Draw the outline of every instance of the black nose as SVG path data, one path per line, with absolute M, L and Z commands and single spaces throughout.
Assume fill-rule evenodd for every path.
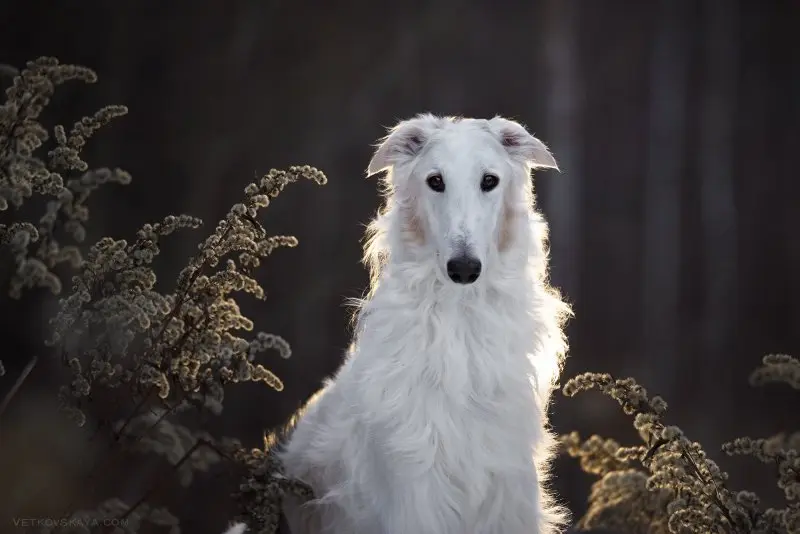
M 471 284 L 477 280 L 481 272 L 481 262 L 477 259 L 465 256 L 459 256 L 448 261 L 446 266 L 448 275 L 453 282 L 461 284 Z

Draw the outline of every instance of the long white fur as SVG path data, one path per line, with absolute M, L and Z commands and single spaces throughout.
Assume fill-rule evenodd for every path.
M 246 525 L 242 523 L 238 523 L 230 526 L 229 527 L 224 533 L 225 534 L 243 534 L 246 530 Z
M 547 422 L 548 401 L 566 350 L 562 322 L 571 311 L 547 281 L 546 223 L 535 208 L 530 168 L 557 166 L 547 147 L 516 122 L 498 117 L 488 120 L 441 117 L 425 114 L 397 124 L 377 149 L 367 171 L 388 170 L 384 180 L 385 206 L 369 227 L 364 259 L 373 275 L 368 296 L 359 303 L 354 341 L 341 368 L 299 413 L 293 433 L 280 454 L 288 475 L 310 482 L 318 499 L 304 505 L 289 500 L 283 509 L 294 534 L 550 534 L 558 532 L 566 517 L 544 486 L 552 441 Z M 446 260 L 466 251 L 482 261 L 482 274 L 473 285 L 459 285 L 447 278 Z M 431 173 L 440 173 L 447 187 L 442 194 L 431 190 L 424 182 Z M 489 193 L 479 189 L 482 176 L 488 172 L 500 178 L 499 186 Z

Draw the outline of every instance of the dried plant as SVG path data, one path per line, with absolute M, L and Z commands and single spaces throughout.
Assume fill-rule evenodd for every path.
M 280 391 L 284 385 L 259 359 L 269 350 L 287 359 L 292 353 L 287 342 L 279 336 L 263 332 L 245 336 L 255 328 L 252 320 L 242 314 L 235 295 L 242 292 L 263 300 L 266 295 L 253 273 L 276 248 L 297 246 L 293 236 L 269 236 L 259 221 L 260 213 L 288 184 L 304 178 L 323 185 L 327 177 L 310 165 L 272 171 L 245 188 L 243 201 L 234 205 L 183 268 L 170 291 L 160 291 L 153 265 L 166 237 L 179 230 L 200 228 L 202 220 L 188 215 L 170 216 L 141 228 L 133 241 L 103 237 L 82 254 L 80 248 L 89 214 L 86 201 L 95 188 L 106 182 L 129 183 L 130 177 L 125 171 L 105 169 L 90 171 L 79 153 L 88 138 L 111 119 L 127 112 L 123 106 L 110 106 L 77 122 L 68 133 L 61 125 L 53 128 L 53 145 L 44 158 L 37 154 L 51 136 L 38 120 L 58 84 L 75 78 L 91 84 L 97 80 L 95 72 L 80 66 L 62 65 L 52 58 L 40 58 L 15 75 L 0 111 L 0 210 L 15 209 L 8 224 L 0 224 L 0 244 L 14 260 L 15 268 L 10 281 L 10 295 L 18 299 L 25 288 L 46 287 L 56 294 L 62 291 L 61 279 L 53 269 L 65 260 L 75 270 L 69 292 L 59 300 L 58 313 L 51 320 L 50 354 L 68 366 L 71 378 L 58 392 L 62 410 L 82 426 L 98 416 L 97 409 L 87 410 L 96 395 L 125 400 L 102 417 L 113 419 L 108 451 L 92 467 L 83 483 L 90 485 L 109 463 L 124 457 L 119 451 L 157 454 L 174 467 L 168 474 L 178 476 L 182 484 L 189 485 L 195 473 L 226 460 L 246 468 L 248 479 L 259 480 L 273 475 L 254 452 L 245 450 L 236 440 L 218 439 L 177 419 L 188 409 L 215 414 L 222 412 L 225 387 L 234 383 L 255 381 Z M 158 488 L 160 480 L 137 502 L 128 504 L 112 496 L 93 511 L 71 512 L 73 502 L 57 524 L 43 526 L 46 532 L 138 532 L 144 521 L 167 529 L 172 534 L 180 532 L 177 519 L 167 511 L 147 504 Z M 24 202 L 35 194 L 47 198 L 45 214 L 35 223 L 25 222 Z M 104 429 L 99 420 L 96 433 Z
M 84 224 L 88 219 L 89 211 L 85 204 L 91 192 L 106 183 L 128 184 L 131 178 L 124 170 L 103 168 L 91 170 L 80 154 L 88 139 L 99 129 L 115 118 L 127 114 L 125 106 L 106 106 L 90 117 L 85 117 L 75 123 L 68 131 L 59 124 L 53 130 L 54 146 L 44 154 L 44 146 L 51 138 L 50 133 L 40 122 L 40 116 L 59 85 L 71 80 L 95 83 L 98 76 L 91 70 L 82 66 L 60 64 L 55 58 L 43 57 L 28 63 L 26 68 L 14 77 L 12 85 L 5 91 L 6 99 L 0 107 L 0 211 L 20 210 L 28 199 L 35 195 L 47 198 L 45 213 L 34 223 L 17 218 L 8 224 L 0 224 L 0 243 L 9 247 L 17 268 L 10 282 L 10 296 L 19 298 L 24 288 L 45 287 L 57 295 L 61 290 L 61 280 L 51 271 L 56 265 L 66 262 L 75 267 L 82 263 L 81 253 L 74 243 L 82 243 L 86 235 Z M 64 238 L 74 244 L 63 245 Z
M 179 275 L 173 292 L 162 294 L 155 289 L 156 277 L 151 265 L 159 251 L 160 239 L 178 229 L 199 227 L 200 220 L 185 215 L 167 217 L 160 223 L 144 225 L 134 243 L 104 238 L 90 249 L 68 296 L 62 299 L 59 314 L 54 318 L 51 345 L 57 348 L 74 375 L 69 386 L 61 387 L 60 396 L 64 410 L 80 424 L 85 424 L 84 404 L 97 389 L 127 388 L 125 396 L 137 402 L 130 415 L 114 424 L 115 435 L 134 450 L 157 453 L 174 465 L 184 485 L 190 484 L 193 471 L 204 470 L 223 458 L 235 460 L 243 455 L 226 443 L 220 445 L 209 435 L 169 421 L 169 417 L 189 408 L 221 413 L 227 384 L 257 380 L 279 391 L 284 387 L 279 379 L 256 359 L 270 349 L 287 359 L 291 353 L 288 343 L 278 336 L 261 332 L 247 340 L 238 333 L 253 330 L 253 322 L 242 314 L 232 294 L 241 291 L 263 300 L 265 291 L 253 277 L 253 270 L 277 248 L 297 246 L 294 236 L 268 236 L 256 217 L 286 185 L 303 177 L 323 185 L 326 177 L 313 167 L 304 166 L 282 171 L 274 170 L 245 189 L 245 201 L 235 204 Z M 127 518 L 139 506 L 133 506 L 123 515 Z
M 287 342 L 280 337 L 261 332 L 248 341 L 236 332 L 253 330 L 253 322 L 242 314 L 232 293 L 245 292 L 263 300 L 264 290 L 252 276 L 252 271 L 277 248 L 297 246 L 296 238 L 289 236 L 269 236 L 257 220 L 258 212 L 290 182 L 306 178 L 321 184 L 326 180 L 320 171 L 307 166 L 272 172 L 246 188 L 244 202 L 234 205 L 212 234 L 199 247 L 199 252 L 180 273 L 174 292 L 163 294 L 155 290 L 156 276 L 150 265 L 159 251 L 159 240 L 178 229 L 199 227 L 200 220 L 185 215 L 167 217 L 160 223 L 144 225 L 133 243 L 105 238 L 91 248 L 68 297 L 61 300 L 61 309 L 53 321 L 53 344 L 59 347 L 73 374 L 73 382 L 61 392 L 66 409 L 82 422 L 81 404 L 97 386 L 114 388 L 125 384 L 130 390 L 130 396 L 145 404 L 153 402 L 171 412 L 193 405 L 205 407 L 216 413 L 220 413 L 226 384 L 247 381 L 261 381 L 277 390 L 283 387 L 279 379 L 263 365 L 254 362 L 260 353 L 272 349 L 286 359 L 291 353 Z
M 744 437 L 723 445 L 722 450 L 729 455 L 749 455 L 777 469 L 777 485 L 783 491 L 786 503 L 784 508 L 763 508 L 757 495 L 749 491 L 735 491 L 727 487 L 728 475 L 710 458 L 699 444 L 688 439 L 679 427 L 669 425 L 664 421 L 667 405 L 660 397 L 649 397 L 646 391 L 632 379 L 616 380 L 607 374 L 586 373 L 569 380 L 563 388 L 564 395 L 573 396 L 583 391 L 596 389 L 616 400 L 626 414 L 633 416 L 635 427 L 643 441 L 643 445 L 624 447 L 615 441 L 595 436 L 583 441 L 576 432 L 561 437 L 561 443 L 568 455 L 579 459 L 582 470 L 600 478 L 593 485 L 589 499 L 589 509 L 577 526 L 586 530 L 601 528 L 634 533 L 694 534 L 699 532 L 749 534 L 788 534 L 800 532 L 800 433 L 763 439 Z M 800 390 L 800 361 L 785 355 L 770 355 L 763 358 L 763 364 L 749 377 L 752 385 L 781 382 Z
M 305 482 L 285 476 L 283 467 L 275 452 L 280 440 L 277 433 L 265 436 L 263 449 L 246 450 L 240 447 L 234 454 L 234 459 L 244 467 L 245 475 L 234 497 L 240 509 L 239 521 L 248 525 L 250 533 L 259 534 L 273 534 L 277 532 L 280 524 L 282 502 L 286 495 L 293 495 L 303 502 L 313 498 L 313 490 Z

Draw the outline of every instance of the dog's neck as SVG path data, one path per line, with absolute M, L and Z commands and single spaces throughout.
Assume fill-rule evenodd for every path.
M 486 265 L 481 276 L 476 282 L 466 285 L 455 283 L 447 278 L 433 259 L 426 260 L 413 259 L 405 261 L 399 256 L 389 260 L 378 285 L 387 285 L 392 291 L 412 299 L 424 299 L 434 304 L 441 305 L 457 304 L 468 305 L 481 301 L 485 304 L 488 296 L 504 297 L 507 303 L 517 301 L 537 283 L 526 264 L 511 265 L 503 262 L 503 258 L 495 257 Z
M 395 254 L 386 262 L 367 299 L 361 303 L 359 318 L 359 330 L 370 327 L 366 324 L 372 314 L 380 315 L 376 322 L 393 321 L 408 322 L 408 326 L 430 322 L 432 316 L 447 322 L 447 329 L 488 329 L 484 336 L 495 336 L 504 331 L 516 332 L 523 337 L 530 332 L 530 347 L 535 343 L 531 322 L 535 322 L 538 314 L 537 305 L 543 300 L 537 297 L 537 292 L 544 291 L 544 287 L 536 277 L 536 273 L 525 263 L 517 260 L 509 261 L 499 255 L 492 258 L 481 277 L 473 284 L 465 285 L 454 283 L 443 275 L 433 259 L 424 260 L 412 254 Z M 502 328 L 493 323 L 495 318 L 502 318 Z M 389 319 L 393 314 L 397 318 Z

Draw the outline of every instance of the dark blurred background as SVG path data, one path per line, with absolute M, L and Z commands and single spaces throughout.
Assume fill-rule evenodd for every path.
M 552 147 L 563 173 L 539 172 L 535 181 L 539 203 L 552 227 L 552 277 L 575 307 L 568 331 L 571 347 L 565 377 L 589 370 L 634 377 L 670 403 L 670 420 L 700 442 L 732 474 L 732 487 L 760 490 L 768 500 L 776 497 L 770 469 L 744 460 L 723 458 L 718 445 L 739 435 L 766 435 L 800 426 L 800 401 L 782 388 L 750 389 L 746 378 L 765 352 L 800 353 L 800 181 L 796 170 L 800 141 L 800 2 L 795 0 L 521 1 L 250 1 L 140 2 L 5 0 L 0 6 L 0 61 L 22 67 L 25 61 L 46 54 L 96 69 L 101 82 L 88 88 L 74 83 L 59 90 L 47 119 L 68 124 L 104 104 L 127 104 L 131 113 L 98 133 L 84 154 L 92 166 L 120 166 L 134 174 L 131 186 L 104 188 L 90 199 L 89 242 L 106 235 L 129 238 L 141 224 L 177 212 L 200 216 L 209 223 L 193 237 L 175 237 L 162 255 L 164 277 L 172 276 L 252 179 L 272 168 L 307 163 L 326 171 L 330 183 L 321 189 L 305 183 L 290 187 L 265 213 L 270 232 L 296 234 L 300 248 L 278 252 L 259 272 L 269 300 L 244 306 L 259 328 L 285 336 L 295 348 L 291 360 L 269 362 L 287 386 L 281 394 L 253 384 L 230 389 L 222 416 L 211 421 L 208 428 L 258 446 L 262 431 L 282 423 L 339 365 L 350 334 L 345 298 L 360 295 L 368 280 L 360 262 L 362 228 L 378 207 L 377 183 L 364 179 L 372 143 L 398 120 L 423 111 L 481 117 L 500 114 L 520 120 Z M 4 503 L 13 505 L 36 474 L 54 491 L 88 493 L 53 474 L 92 453 L 46 416 L 49 396 L 64 375 L 58 362 L 41 362 L 14 403 L 19 424 L 17 444 L 37 461 L 25 463 L 4 452 L 0 478 Z M 39 346 L 55 299 L 35 291 L 20 302 L 1 300 L 6 376 L 0 383 L 3 393 Z M 599 433 L 633 443 L 635 433 L 614 402 L 590 395 L 567 400 L 558 393 L 552 411 L 557 432 Z M 232 511 L 229 494 L 235 482 L 201 474 L 189 493 L 165 497 L 184 518 L 184 533 L 218 533 Z M 576 515 L 585 510 L 590 480 L 569 458 L 557 463 L 555 486 Z M 145 468 L 119 481 L 118 495 L 134 500 L 153 483 Z

